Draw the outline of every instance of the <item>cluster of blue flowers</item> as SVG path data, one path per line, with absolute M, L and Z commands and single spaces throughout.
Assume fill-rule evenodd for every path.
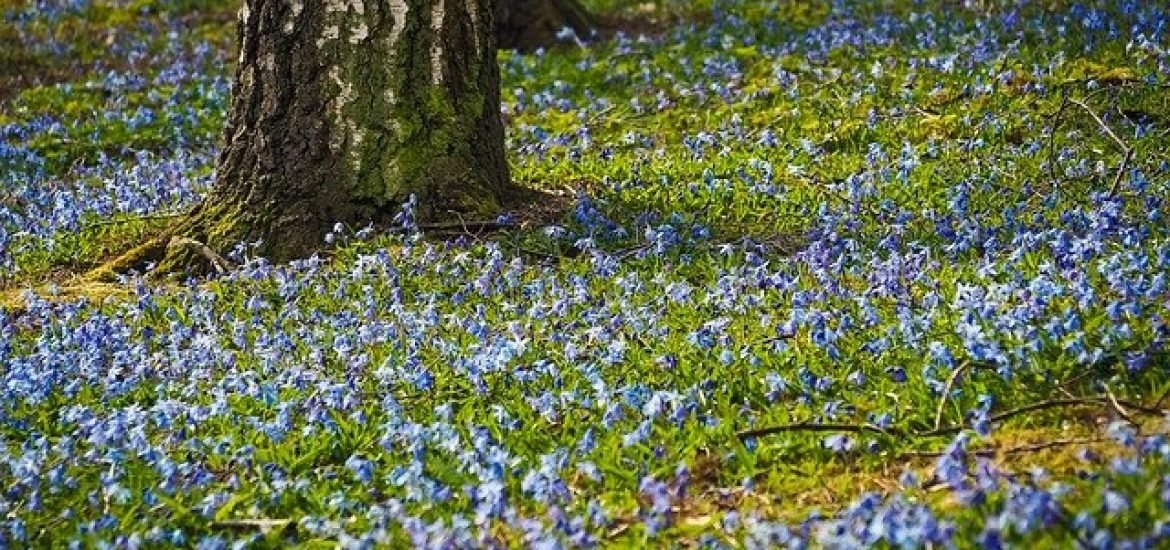
M 215 157 L 215 137 L 207 132 L 208 121 L 220 118 L 229 94 L 229 81 L 215 69 L 223 64 L 224 57 L 205 44 L 186 49 L 172 31 L 169 47 L 154 53 L 132 35 L 111 46 L 115 53 L 139 59 L 156 69 L 147 78 L 132 70 L 112 70 L 100 73 L 84 83 L 63 83 L 52 86 L 53 97 L 69 98 L 75 94 L 100 94 L 106 97 L 85 117 L 73 118 L 61 113 L 44 114 L 0 127 L 0 176 L 4 183 L 0 199 L 0 280 L 21 270 L 13 256 L 30 249 L 53 249 L 57 236 L 78 231 L 88 223 L 121 215 L 142 215 L 179 210 L 198 201 L 209 186 Z M 91 143 L 109 142 L 112 137 L 153 132 L 166 141 L 166 146 L 153 149 L 137 148 L 132 142 L 109 150 L 97 149 L 89 159 L 66 156 L 68 170 L 52 168 L 44 144 L 68 144 L 79 140 Z M 49 21 L 72 13 L 64 7 L 54 10 L 29 12 Z
M 1063 61 L 1034 45 L 1046 37 L 1079 58 L 1129 50 L 1127 86 L 1148 87 L 1170 78 L 1170 11 L 1140 2 L 1043 14 L 1009 6 L 994 14 L 885 13 L 864 2 L 836 2 L 832 14 L 808 26 L 752 15 L 753 3 L 717 2 L 713 19 L 653 39 L 624 37 L 585 51 L 504 57 L 510 147 L 519 173 L 606 180 L 533 241 L 578 254 L 551 262 L 506 242 L 436 242 L 411 231 L 402 236 L 333 231 L 334 254 L 276 266 L 238 250 L 239 268 L 226 276 L 173 288 L 128 277 L 129 298 L 59 301 L 28 294 L 23 308 L 0 315 L 0 547 L 35 545 L 90 547 L 194 546 L 209 549 L 325 540 L 346 547 L 587 547 L 685 540 L 712 547 L 1007 546 L 1025 541 L 1096 548 L 1157 548 L 1170 543 L 1170 421 L 1163 411 L 1170 323 L 1170 167 L 1154 149 L 1166 122 L 1108 117 L 1134 151 L 1123 165 L 1093 121 L 1058 128 L 1051 113 L 947 112 L 951 94 L 973 103 L 1057 97 Z M 37 118 L 0 127 L 0 172 L 9 181 L 0 199 L 0 269 L 17 270 L 22 246 L 39 246 L 95 217 L 156 212 L 190 205 L 206 189 L 215 152 L 208 135 L 188 134 L 164 152 L 92 159 L 61 173 L 43 163 L 34 136 L 67 135 L 68 118 Z M 1080 443 L 1071 469 L 1027 468 L 1018 454 L 987 452 L 1021 417 L 1001 413 L 1066 395 L 1070 408 L 1038 408 L 1033 424 L 1050 426 L 1091 405 L 1104 419 L 1100 437 Z M 802 474 L 782 475 L 788 465 L 845 467 L 895 465 L 900 482 L 819 513 L 778 507 Z M 141 92 L 163 87 L 222 101 L 227 91 L 205 48 L 160 57 L 153 75 L 110 74 L 102 85 Z M 592 125 L 704 108 L 727 116 L 671 134 L 631 123 L 614 135 Z M 180 99 L 151 114 L 111 105 L 107 118 L 185 117 Z M 648 49 L 682 46 L 651 63 Z M 837 110 L 854 112 L 849 119 L 811 120 Z M 794 427 L 767 436 L 750 430 L 779 425 Z M 413 201 L 398 220 L 414 228 Z

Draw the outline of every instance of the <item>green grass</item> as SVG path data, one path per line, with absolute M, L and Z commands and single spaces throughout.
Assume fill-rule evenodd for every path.
M 883 46 L 838 48 L 825 57 L 773 51 L 830 21 L 826 2 L 776 2 L 733 6 L 744 23 L 713 44 L 700 32 L 680 32 L 668 43 L 555 48 L 542 56 L 501 55 L 513 179 L 535 188 L 587 190 L 603 213 L 624 226 L 705 226 L 711 236 L 649 258 L 627 253 L 610 277 L 596 277 L 590 258 L 557 255 L 570 245 L 534 228 L 426 254 L 424 246 L 385 236 L 337 247 L 290 301 L 272 277 L 129 290 L 94 309 L 125 323 L 125 342 L 190 326 L 233 354 L 237 364 L 183 364 L 193 372 L 180 383 L 161 375 L 116 395 L 97 381 L 4 411 L 0 443 L 14 449 L 33 432 L 59 442 L 70 432 L 61 416 L 73 404 L 102 416 L 171 399 L 225 410 L 190 427 L 205 441 L 182 458 L 210 472 L 207 486 L 170 495 L 155 491 L 162 479 L 148 459 L 128 455 L 121 464 L 121 481 L 134 496 L 151 489 L 160 502 L 105 500 L 95 509 L 87 493 L 101 490 L 100 465 L 69 463 L 80 490 L 44 495 L 41 511 L 22 511 L 39 544 L 61 543 L 54 530 L 111 514 L 124 533 L 164 526 L 197 534 L 232 532 L 209 523 L 240 518 L 351 518 L 356 533 L 370 522 L 336 502 L 362 507 L 405 491 L 380 477 L 369 485 L 356 483 L 344 463 L 353 454 L 374 458 L 382 475 L 411 460 L 405 445 L 381 446 L 382 424 L 396 417 L 423 424 L 449 419 L 466 443 L 470 426 L 483 426 L 528 469 L 554 448 L 570 447 L 603 421 L 604 408 L 569 407 L 560 419 L 542 418 L 527 400 L 545 392 L 591 392 L 596 383 L 698 393 L 701 414 L 678 426 L 657 421 L 646 442 L 623 447 L 623 436 L 638 427 L 633 414 L 601 433 L 589 458 L 605 476 L 601 483 L 567 473 L 571 492 L 594 496 L 615 514 L 608 544 L 632 547 L 698 539 L 733 509 L 798 522 L 814 509 L 836 512 L 866 491 L 894 492 L 905 466 L 926 475 L 933 461 L 909 454 L 942 448 L 949 438 L 863 434 L 849 453 L 825 449 L 823 433 L 794 432 L 743 443 L 736 431 L 821 417 L 832 403 L 849 423 L 887 412 L 896 430 L 912 434 L 933 429 L 941 402 L 924 348 L 932 341 L 960 350 L 959 313 L 946 309 L 968 285 L 1005 286 L 1051 273 L 1052 255 L 1040 247 L 988 274 L 978 247 L 948 256 L 938 227 L 919 215 L 903 225 L 901 239 L 938 252 L 921 278 L 906 280 L 908 302 L 878 295 L 871 301 L 885 321 L 866 333 L 841 327 L 841 318 L 864 319 L 862 305 L 842 297 L 817 298 L 829 324 L 846 332 L 834 356 L 806 330 L 777 346 L 776 328 L 801 299 L 798 292 L 734 287 L 740 297 L 728 303 L 667 300 L 668 285 L 686 282 L 700 293 L 727 294 L 720 281 L 755 269 L 746 253 L 723 254 L 717 245 L 746 237 L 772 244 L 760 260 L 792 274 L 795 289 L 821 289 L 820 272 L 793 259 L 828 212 L 852 211 L 842 235 L 876 251 L 900 212 L 948 212 L 961 182 L 969 182 L 968 217 L 1002 228 L 1011 214 L 1039 225 L 1059 226 L 1065 213 L 1092 208 L 1091 193 L 1109 188 L 1124 155 L 1092 115 L 1124 129 L 1132 167 L 1165 186 L 1170 97 L 1161 87 L 1130 82 L 1151 73 L 1149 61 L 1127 52 L 1121 40 L 1090 43 L 1075 33 L 1054 40 L 1043 28 L 1021 28 L 1018 45 L 961 72 L 908 64 L 967 50 L 961 42 L 921 45 L 912 31 Z M 54 83 L 28 87 L 0 106 L 0 122 L 13 125 L 51 116 L 67 123 L 62 133 L 36 134 L 24 144 L 45 159 L 48 177 L 77 183 L 78 170 L 111 156 L 133 164 L 131 151 L 210 147 L 218 141 L 227 103 L 208 83 L 231 74 L 229 64 L 206 63 L 199 74 L 176 85 L 110 95 L 80 83 L 91 74 L 43 76 Z M 941 408 L 942 425 L 958 423 L 988 395 L 1000 411 L 1062 395 L 1097 395 L 1106 388 L 1120 399 L 1152 405 L 1168 389 L 1164 355 L 1138 374 L 1109 361 L 1090 373 L 1060 341 L 1048 341 L 1009 377 L 973 366 Z M 71 277 L 142 241 L 170 222 L 121 214 L 110 221 L 88 216 L 82 230 L 17 241 L 20 272 L 0 279 L 8 294 L 57 282 L 61 298 L 99 297 Z M 301 436 L 277 441 L 250 426 L 278 418 L 277 401 L 306 405 L 321 396 L 284 381 L 249 350 L 284 326 L 295 334 L 287 356 L 327 380 L 352 385 L 364 422 L 337 407 Z M 441 320 L 405 342 L 397 315 L 380 309 L 367 315 L 394 336 L 359 347 L 370 365 L 400 364 L 414 354 L 435 378 L 424 392 L 399 379 L 351 376 L 350 353 L 325 351 L 350 333 L 281 316 L 282 306 L 330 321 L 364 313 L 369 299 L 390 304 L 402 290 L 409 311 Z M 1118 415 L 1106 406 L 1060 407 L 1013 417 L 982 444 L 1002 450 L 1058 438 L 1100 438 L 1098 423 Z M 481 318 L 499 338 L 520 322 L 529 344 L 510 365 L 526 367 L 555 354 L 556 372 L 535 372 L 523 383 L 506 370 L 485 373 L 478 387 L 455 363 L 479 346 L 480 338 L 451 320 Z M 187 1 L 98 8 L 57 25 L 73 33 L 84 64 L 100 59 L 100 48 L 83 37 L 91 28 L 126 28 L 134 18 L 227 12 L 227 3 Z M 1076 476 L 1130 450 L 1094 440 L 1100 462 L 1081 462 L 1072 446 L 996 459 L 1016 473 L 1040 466 L 1071 485 L 1076 505 L 1099 510 L 1100 486 Z M 689 466 L 695 483 L 663 538 L 652 540 L 634 520 L 645 509 L 638 486 L 643 475 L 669 480 L 680 463 Z M 1101 306 L 1081 312 L 1084 338 L 1114 354 L 1141 349 L 1156 339 L 1155 310 L 1125 318 L 1134 333 L 1128 341 L 1098 342 L 1114 323 Z M 563 359 L 561 336 L 612 321 L 627 355 L 617 364 L 600 363 L 606 346 L 586 348 L 580 361 Z M 489 295 L 474 293 L 478 267 L 495 252 L 528 262 L 508 272 L 519 280 Z M 925 489 L 908 494 L 954 513 L 968 544 L 1003 494 L 969 510 Z M 524 309 L 578 283 L 584 296 L 560 320 L 532 320 Z M 453 452 L 432 451 L 425 473 L 452 488 L 474 483 Z M 893 327 L 900 309 L 942 311 L 914 337 L 899 336 Z M 1161 514 L 1151 496 L 1114 525 L 1119 532 L 1136 531 Z M 432 521 L 471 509 L 466 494 L 411 510 Z M 668 17 L 710 17 L 711 3 L 667 2 L 652 11 Z M 965 28 L 1008 5 L 991 1 L 984 11 L 957 9 L 935 13 Z M 698 349 L 687 338 L 715 318 L 727 320 L 714 350 Z M 884 1 L 860 7 L 855 18 L 922 10 L 908 2 Z M 232 497 L 208 518 L 194 511 L 206 494 L 226 490 L 235 475 Z M 226 49 L 231 33 L 212 16 L 196 36 Z M 278 395 L 243 390 L 222 395 L 225 373 L 236 373 Z M 871 286 L 860 266 L 845 266 L 835 281 L 855 291 Z M 635 251 L 646 239 L 637 232 L 598 243 L 609 251 Z M 160 113 L 155 122 L 133 128 L 108 112 L 131 113 L 141 108 Z M 1072 545 L 1068 532 L 1056 529 L 1031 535 L 1040 548 Z M 596 0 L 591 6 L 606 12 L 651 13 L 625 0 Z M 769 397 L 765 374 L 783 375 L 792 387 L 780 402 Z M 279 490 L 267 464 L 309 484 L 302 490 Z M 43 69 L 42 55 L 9 50 L 0 60 Z M 901 149 L 908 144 L 921 158 L 906 178 L 898 177 Z M 1151 133 L 1138 138 L 1116 113 L 1151 120 Z M 34 327 L 16 331 L 13 349 L 27 353 L 36 346 Z M 1119 476 L 1109 482 L 1136 495 L 1150 479 Z M 1046 314 L 1080 311 L 1073 296 L 1055 297 Z M 730 101 L 711 89 L 700 99 L 686 83 L 727 85 Z M 547 90 L 564 105 L 516 107 Z M 1107 271 L 1088 269 L 1089 285 L 1111 293 Z M 518 497 L 519 512 L 540 517 L 548 506 Z M 850 177 L 869 174 L 878 183 L 851 195 Z M 1146 216 L 1138 196 L 1119 214 L 1129 221 Z M 306 547 L 331 544 L 297 528 L 296 542 Z M 167 430 L 151 428 L 146 438 L 169 451 Z M 495 405 L 507 408 L 520 428 L 487 414 Z M 361 267 L 378 254 L 397 274 Z M 812 391 L 801 375 L 833 380 L 831 387 Z M 699 154 L 688 145 L 705 132 L 715 141 Z M 1154 257 L 1164 242 L 1153 239 L 1136 251 Z M 880 353 L 866 347 L 878 337 L 896 342 Z M 1021 7 L 1026 19 L 1060 3 Z M 1140 420 L 1145 433 L 1165 431 L 1164 422 Z M 523 494 L 520 476 L 506 477 L 510 494 Z M 720 78 L 697 77 L 708 66 L 724 66 Z M 276 548 L 286 543 L 273 533 L 257 544 Z M 501 529 L 500 538 L 518 546 L 521 534 Z M 768 172 L 777 193 L 758 192 Z M 523 250 L 548 252 L 553 258 L 528 259 Z M 1118 84 L 1096 93 L 1086 81 Z M 906 382 L 891 377 L 894 366 L 907 369 Z M 678 367 L 662 368 L 662 356 L 674 356 Z M 998 304 L 1008 315 L 1016 296 Z M 403 408 L 388 413 L 387 396 Z M 609 318 L 578 317 L 599 310 Z M 769 132 L 777 145 L 758 143 Z M 1080 162 L 1086 171 L 1062 173 Z

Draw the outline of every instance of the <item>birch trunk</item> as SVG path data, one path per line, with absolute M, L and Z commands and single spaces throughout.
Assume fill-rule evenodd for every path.
M 239 57 L 225 140 L 212 193 L 176 233 L 222 253 L 240 242 L 264 241 L 259 251 L 276 262 L 305 256 L 321 246 L 323 237 L 337 221 L 358 227 L 387 221 L 411 193 L 417 196 L 422 219 L 491 215 L 511 191 L 503 144 L 493 5 L 487 0 L 246 0 L 240 14 Z M 171 247 L 164 262 L 172 268 L 192 261 L 189 252 Z

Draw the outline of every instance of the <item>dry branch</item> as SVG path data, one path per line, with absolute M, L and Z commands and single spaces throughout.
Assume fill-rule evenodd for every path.
M 1077 438 L 1075 439 L 1066 439 L 1037 443 L 1025 444 L 1002 449 L 986 448 L 968 449 L 968 453 L 976 456 L 985 457 L 1004 456 L 1008 455 L 1025 454 L 1069 446 L 1093 444 L 1105 441 L 1101 438 Z M 946 455 L 947 451 L 935 451 L 911 450 L 900 454 L 900 458 L 935 458 Z
M 894 428 L 883 428 L 870 424 L 848 424 L 805 422 L 749 429 L 737 432 L 737 437 L 742 440 L 789 432 L 831 432 L 874 433 L 896 437 L 909 438 L 925 438 L 951 435 L 962 431 L 966 426 L 962 423 L 923 431 L 905 430 Z M 1086 398 L 1054 399 L 1040 401 L 998 413 L 989 418 L 990 423 L 997 424 L 1019 415 L 1048 409 L 1077 406 L 1099 406 L 1129 409 L 1153 416 L 1166 416 L 1170 411 L 1107 397 L 1084 397 Z
M 737 437 L 742 440 L 787 432 L 809 431 L 818 432 L 824 431 L 833 432 L 849 432 L 858 433 L 867 432 L 888 435 L 899 435 L 899 432 L 893 432 L 871 424 L 833 424 L 809 422 L 798 423 L 744 430 L 737 433 Z
M 1121 149 L 1123 156 L 1118 168 L 1114 179 L 1109 191 L 1110 195 L 1117 195 L 1126 170 L 1133 154 L 1133 148 L 1118 136 L 1093 109 L 1083 102 L 1075 99 L 1069 99 L 1070 103 L 1079 107 L 1088 113 L 1109 138 Z
M 941 426 L 942 417 L 951 391 L 958 378 L 971 363 L 965 361 L 952 371 L 944 387 L 940 401 L 936 410 L 934 421 L 934 429 L 938 430 Z
M 273 531 L 282 531 L 292 525 L 294 521 L 287 519 L 239 519 L 237 520 L 222 520 L 213 522 L 211 527 L 226 529 L 257 530 L 264 534 Z

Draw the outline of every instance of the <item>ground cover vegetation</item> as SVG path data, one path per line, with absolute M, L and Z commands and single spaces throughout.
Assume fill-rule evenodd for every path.
M 2 0 L 0 53 L 0 547 L 562 547 L 1013 547 L 1156 548 L 1170 540 L 1169 339 L 1170 6 L 1148 1 L 922 2 L 588 2 L 590 9 L 659 21 L 604 40 L 564 33 L 564 47 L 501 55 L 508 151 L 515 180 L 565 197 L 572 207 L 551 224 L 525 224 L 523 215 L 436 228 L 417 226 L 406 203 L 396 231 L 337 226 L 314 258 L 273 266 L 241 243 L 226 274 L 178 283 L 125 276 L 118 284 L 95 284 L 83 274 L 148 238 L 200 200 L 210 184 L 230 89 L 233 2 L 222 0 Z

